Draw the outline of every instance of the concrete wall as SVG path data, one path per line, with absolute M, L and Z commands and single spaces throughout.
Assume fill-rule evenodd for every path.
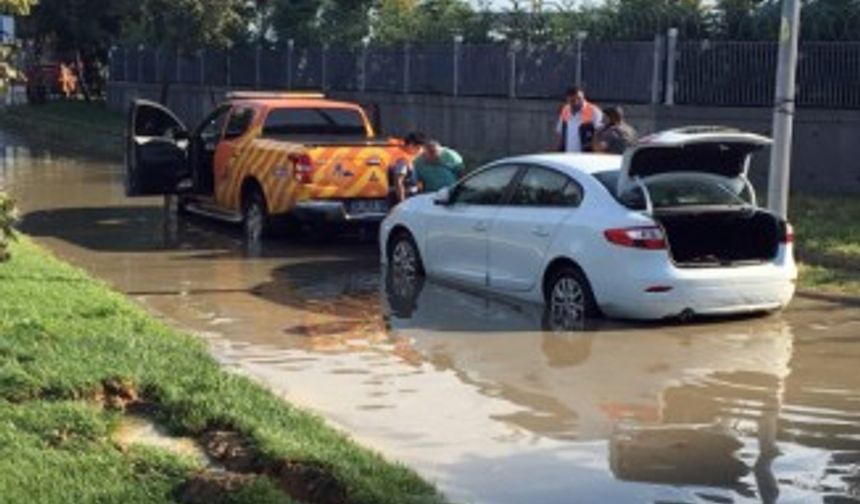
M 460 150 L 469 160 L 482 161 L 508 155 L 550 150 L 555 142 L 554 129 L 559 103 L 553 101 L 372 93 L 333 93 L 334 97 L 367 105 L 374 104 L 379 108 L 383 133 L 396 137 L 412 130 L 423 131 Z M 820 110 L 803 109 L 796 116 L 792 182 L 793 190 L 807 192 L 860 194 L 860 111 Z M 630 122 L 643 134 L 678 126 L 701 124 L 725 125 L 768 134 L 771 126 L 770 109 L 627 105 L 625 109 Z M 174 85 L 168 94 L 168 106 L 191 125 L 198 120 L 226 93 L 227 89 Z M 111 107 L 124 110 L 131 100 L 138 97 L 158 100 L 161 93 L 160 85 L 116 84 L 109 85 L 108 97 Z M 768 155 L 764 153 L 753 163 L 753 180 L 760 189 L 766 184 Z

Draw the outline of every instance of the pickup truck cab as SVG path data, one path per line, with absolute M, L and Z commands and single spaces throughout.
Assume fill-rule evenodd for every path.
M 326 99 L 317 94 L 247 92 L 228 94 L 226 102 L 218 106 L 195 128 L 190 130 L 168 109 L 155 102 L 136 100 L 129 111 L 126 153 L 126 195 L 131 196 L 178 195 L 180 209 L 243 224 L 248 240 L 258 240 L 270 231 L 274 222 L 284 220 L 299 222 L 379 222 L 388 212 L 388 169 L 395 164 L 409 158 L 399 140 L 378 138 L 364 111 L 359 105 Z

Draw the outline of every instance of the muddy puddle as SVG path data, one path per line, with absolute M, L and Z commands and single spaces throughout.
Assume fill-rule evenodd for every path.
M 196 219 L 177 219 L 164 212 L 159 199 L 125 200 L 118 165 L 34 150 L 6 136 L 0 157 L 0 183 L 16 194 L 24 210 L 22 228 L 63 257 L 97 274 L 160 316 L 205 337 L 222 364 L 261 381 L 286 398 L 314 410 L 363 443 L 413 467 L 456 500 L 481 503 L 660 502 L 860 502 L 860 307 L 799 297 L 784 314 L 679 325 L 634 325 L 604 322 L 579 332 L 559 331 L 558 321 L 549 320 L 540 308 L 490 298 L 432 282 L 411 282 L 385 276 L 380 269 L 375 245 L 347 237 L 320 242 L 275 240 L 259 250 L 246 250 L 235 228 Z

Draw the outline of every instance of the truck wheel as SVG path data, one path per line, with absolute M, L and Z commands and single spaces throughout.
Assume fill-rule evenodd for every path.
M 247 192 L 247 196 L 243 201 L 243 224 L 246 241 L 253 243 L 258 242 L 267 236 L 269 229 L 269 218 L 267 206 L 262 192 L 257 188 L 252 188 Z

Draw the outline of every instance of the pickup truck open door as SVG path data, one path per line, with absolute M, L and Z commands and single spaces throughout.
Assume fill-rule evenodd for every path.
M 145 100 L 135 100 L 129 111 L 126 144 L 126 196 L 143 196 L 173 194 L 178 192 L 180 180 L 188 176 L 188 161 L 189 133 L 184 124 L 168 109 L 157 103 Z

